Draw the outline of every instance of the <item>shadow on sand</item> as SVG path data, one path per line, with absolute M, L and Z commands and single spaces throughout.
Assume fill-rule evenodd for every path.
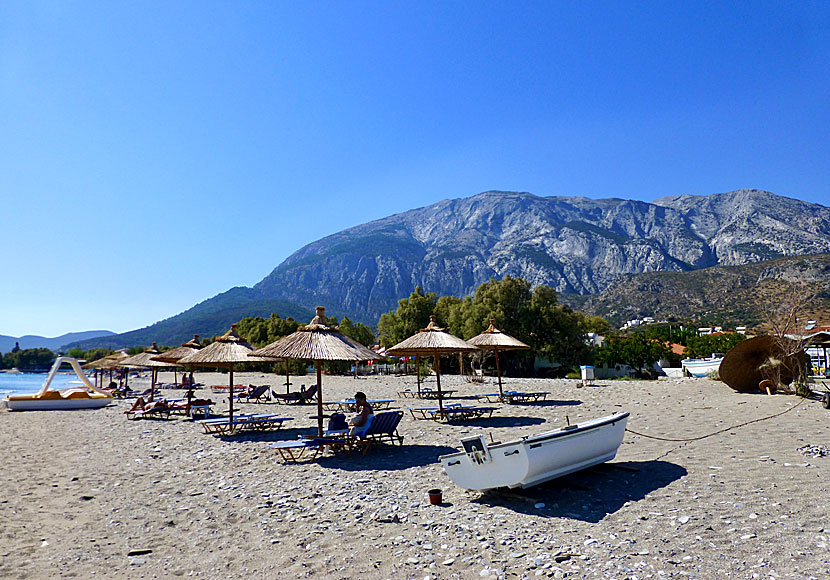
M 492 506 L 497 505 L 522 513 L 546 517 L 560 517 L 595 523 L 599 522 L 609 514 L 618 511 L 626 502 L 641 500 L 648 494 L 685 476 L 688 472 L 683 467 L 667 461 L 654 460 L 642 462 L 619 462 L 602 464 L 526 489 L 501 489 L 484 492 L 473 502 Z M 537 503 L 545 503 L 545 508 L 535 508 Z
M 317 461 L 321 466 L 348 471 L 373 470 L 378 471 L 395 471 L 435 464 L 438 456 L 458 452 L 454 447 L 435 445 L 417 445 L 404 443 L 404 446 L 392 445 L 373 446 L 365 456 L 355 452 L 347 454 L 340 453 L 318 457 Z
M 452 421 L 440 424 L 456 427 L 467 426 L 472 426 L 492 428 L 528 426 L 538 425 L 546 422 L 546 419 L 537 417 L 503 417 L 495 415 L 491 417 L 484 417 L 460 421 Z

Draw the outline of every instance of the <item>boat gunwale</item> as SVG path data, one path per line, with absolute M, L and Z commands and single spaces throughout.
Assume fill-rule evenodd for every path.
M 487 446 L 490 451 L 510 446 L 521 445 L 531 446 L 535 447 L 546 442 L 564 437 L 587 432 L 610 424 L 614 424 L 629 417 L 631 412 L 620 412 L 609 416 L 595 419 L 596 423 L 588 424 L 581 426 L 578 424 L 573 428 L 565 430 L 548 431 L 535 435 L 526 436 L 520 439 L 510 441 Z M 456 455 L 466 455 L 466 451 L 456 451 L 458 452 L 440 456 L 439 460 L 452 457 Z

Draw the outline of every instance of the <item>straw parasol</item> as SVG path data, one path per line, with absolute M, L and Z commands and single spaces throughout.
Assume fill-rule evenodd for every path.
M 162 362 L 173 363 L 177 363 L 183 358 L 188 355 L 201 350 L 202 346 L 200 342 L 198 334 L 194 334 L 193 339 L 187 342 L 181 344 L 181 346 L 167 351 L 154 357 L 153 360 Z M 188 406 L 192 400 L 194 379 L 193 375 L 194 365 L 189 365 L 190 373 L 190 379 L 187 394 Z M 183 377 L 187 375 L 183 371 Z
M 163 368 L 174 368 L 179 365 L 176 364 L 154 360 L 153 357 L 160 355 L 161 351 L 157 348 L 157 343 L 153 342 L 151 347 L 146 348 L 143 352 L 122 360 L 119 366 L 138 368 L 151 368 L 151 389 L 154 389 L 158 369 Z
M 740 342 L 727 352 L 719 367 L 719 378 L 735 391 L 746 393 L 755 392 L 762 389 L 761 382 L 773 378 L 778 379 L 781 384 L 788 384 L 793 381 L 798 370 L 800 362 L 797 355 L 787 355 L 782 349 L 781 345 L 775 337 L 768 335 L 761 335 Z M 779 386 L 772 384 L 771 389 Z
M 118 351 L 94 361 L 89 362 L 83 365 L 82 368 L 87 370 L 92 369 L 95 371 L 97 381 L 99 370 L 101 373 L 101 384 L 103 384 L 103 371 L 108 370 L 110 371 L 110 379 L 112 379 L 111 373 L 113 369 L 121 367 L 121 361 L 122 361 L 130 357 L 125 351 Z
M 316 315 L 308 325 L 299 328 L 296 332 L 253 352 L 252 357 L 262 356 L 281 359 L 315 360 L 317 374 L 318 436 L 322 437 L 323 431 L 322 360 L 341 360 L 350 361 L 375 360 L 379 358 L 377 354 L 354 340 L 341 334 L 335 327 L 327 326 L 325 315 L 325 307 L 317 306 Z
M 217 338 L 214 342 L 200 350 L 196 350 L 180 359 L 178 364 L 185 365 L 229 368 L 229 418 L 233 422 L 233 391 L 234 387 L 233 376 L 234 365 L 245 363 L 258 362 L 253 358 L 248 356 L 254 349 L 249 343 L 239 336 L 236 330 L 236 324 L 232 324 L 230 329 L 222 336 Z
M 405 355 L 414 355 L 419 356 L 424 355 L 433 357 L 434 367 L 436 374 L 439 406 L 439 410 L 443 412 L 443 396 L 441 391 L 440 374 L 440 358 L 441 354 L 462 353 L 471 353 L 477 351 L 477 347 L 457 337 L 446 332 L 435 324 L 435 316 L 430 314 L 430 322 L 427 327 L 396 345 L 387 349 L 388 354 L 396 356 Z
M 494 319 L 490 318 L 490 323 L 488 328 L 480 334 L 468 340 L 469 343 L 483 350 L 489 350 L 493 352 L 495 357 L 498 380 L 499 396 L 503 397 L 502 379 L 499 360 L 499 351 L 516 350 L 526 350 L 532 347 L 515 338 L 502 332 L 494 326 Z

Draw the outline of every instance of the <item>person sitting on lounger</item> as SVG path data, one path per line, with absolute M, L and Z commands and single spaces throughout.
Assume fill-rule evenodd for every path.
M 361 392 L 357 392 L 354 397 L 355 401 L 355 409 L 358 414 L 350 419 L 349 424 L 350 429 L 349 434 L 351 436 L 355 436 L 362 433 L 365 429 L 366 424 L 373 412 L 371 405 L 367 401 L 365 393 Z

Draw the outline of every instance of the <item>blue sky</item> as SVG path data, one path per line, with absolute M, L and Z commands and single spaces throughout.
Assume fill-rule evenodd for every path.
M 750 186 L 828 206 L 828 103 L 830 99 L 830 2 L 278 2 L 201 2 L 3 2 L 0 7 L 0 227 L 4 248 L 0 278 L 0 335 L 53 335 L 89 329 L 131 330 L 173 315 L 232 286 L 256 284 L 294 250 L 329 233 L 412 208 L 493 189 L 528 191 L 538 195 L 572 195 L 650 200 L 669 194 L 710 194 Z

